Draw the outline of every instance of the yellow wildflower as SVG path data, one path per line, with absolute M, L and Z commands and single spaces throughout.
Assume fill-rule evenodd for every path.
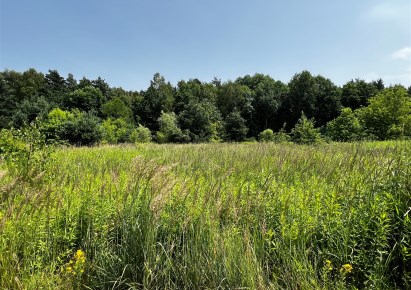
M 80 261 L 79 260 L 84 262 L 85 260 L 85 255 L 84 250 L 83 252 L 80 248 L 79 251 L 78 249 L 75 255 L 76 260 Z
M 346 274 L 351 272 L 353 268 L 351 264 L 345 264 L 341 267 L 340 271 L 342 274 Z
M 67 264 L 66 270 L 66 272 L 75 276 L 84 273 L 86 265 L 86 256 L 84 251 L 80 249 L 78 250 L 77 250 L 73 256 L 73 257 Z
M 326 262 L 325 266 L 326 270 L 331 271 L 333 269 L 332 264 L 332 262 L 331 261 L 327 259 Z

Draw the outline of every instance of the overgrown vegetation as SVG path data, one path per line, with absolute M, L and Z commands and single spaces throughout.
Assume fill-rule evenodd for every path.
M 148 88 L 139 92 L 110 87 L 102 78 L 91 80 L 84 78 L 77 82 L 71 74 L 66 79 L 53 69 L 45 75 L 32 69 L 22 73 L 7 70 L 0 73 L 0 129 L 20 129 L 35 121 L 48 139 L 78 145 L 132 143 L 150 140 L 160 143 L 177 143 L 236 142 L 260 140 L 270 129 L 273 133 L 270 141 L 281 142 L 291 139 L 300 143 L 316 143 L 322 139 L 338 141 L 410 139 L 411 133 L 411 90 L 399 85 L 385 87 L 382 81 L 366 82 L 362 80 L 352 80 L 340 87 L 322 76 L 313 76 L 308 70 L 297 74 L 287 84 L 262 74 L 240 77 L 233 81 L 222 82 L 215 78 L 210 84 L 194 79 L 180 82 L 174 87 L 159 74 L 155 74 Z M 313 128 L 302 135 L 304 126 L 313 123 Z M 308 122 L 300 123 L 306 117 Z M 317 131 L 322 133 L 312 135 Z
M 0 71 L 0 289 L 364 289 L 411 289 L 411 145 L 411 92 L 400 85 L 385 88 L 382 82 L 351 81 L 340 88 L 322 76 L 312 76 L 307 70 L 297 74 L 286 84 L 261 74 L 241 77 L 234 81 L 204 83 L 197 80 L 181 81 L 175 88 L 157 73 L 145 91 L 131 92 L 111 87 L 101 79 L 76 81 L 71 74 L 65 79 L 54 70 L 45 75 L 32 69 L 23 73 Z M 211 143 L 207 144 L 158 144 L 152 143 Z M 99 147 L 64 147 L 99 144 Z M 365 140 L 398 140 L 369 143 Z M 223 142 L 248 142 L 231 144 Z
M 106 146 L 91 148 L 62 148 L 47 152 L 44 141 L 32 146 L 41 136 L 28 137 L 21 132 L 2 131 L 0 177 L 0 289 L 364 289 L 407 289 L 411 287 L 411 148 L 409 141 L 393 142 L 321 144 L 317 146 L 266 143 L 238 144 L 168 145 L 144 144 L 132 146 Z M 27 154 L 38 157 L 26 159 Z

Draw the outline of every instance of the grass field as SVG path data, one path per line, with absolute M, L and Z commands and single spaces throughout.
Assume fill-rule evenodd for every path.
M 61 148 L 54 152 L 42 170 L 23 178 L 17 174 L 10 174 L 4 163 L 0 175 L 0 289 L 411 289 L 411 147 L 409 142 L 378 142 L 355 144 L 325 144 L 313 147 L 288 144 L 259 143 L 251 144 L 148 145 L 84 148 Z

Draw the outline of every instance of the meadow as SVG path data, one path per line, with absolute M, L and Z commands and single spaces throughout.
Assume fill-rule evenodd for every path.
M 45 162 L 35 153 L 23 166 L 0 165 L 0 289 L 411 289 L 411 142 L 334 143 L 312 146 L 270 143 L 157 145 L 153 144 L 68 148 L 60 148 L 50 153 Z

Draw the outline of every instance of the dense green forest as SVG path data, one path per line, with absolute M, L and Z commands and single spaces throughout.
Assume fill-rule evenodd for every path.
M 84 77 L 77 81 L 71 73 L 65 78 L 53 69 L 44 74 L 32 68 L 22 73 L 10 70 L 0 71 L 0 129 L 18 130 L 29 125 L 34 126 L 49 139 L 76 145 L 88 145 L 98 143 L 148 142 L 152 140 L 161 143 L 175 143 L 261 140 L 266 141 L 293 141 L 297 143 L 312 143 L 323 140 L 343 141 L 402 139 L 411 137 L 411 87 L 407 88 L 401 85 L 386 87 L 381 79 L 371 82 L 359 79 L 351 80 L 341 87 L 336 85 L 328 78 L 305 71 L 295 74 L 287 84 L 262 74 L 249 75 L 225 82 L 215 78 L 212 82 L 202 82 L 198 79 L 182 80 L 175 87 L 159 74 L 155 74 L 148 88 L 139 92 L 112 87 L 103 79 L 90 80 Z

